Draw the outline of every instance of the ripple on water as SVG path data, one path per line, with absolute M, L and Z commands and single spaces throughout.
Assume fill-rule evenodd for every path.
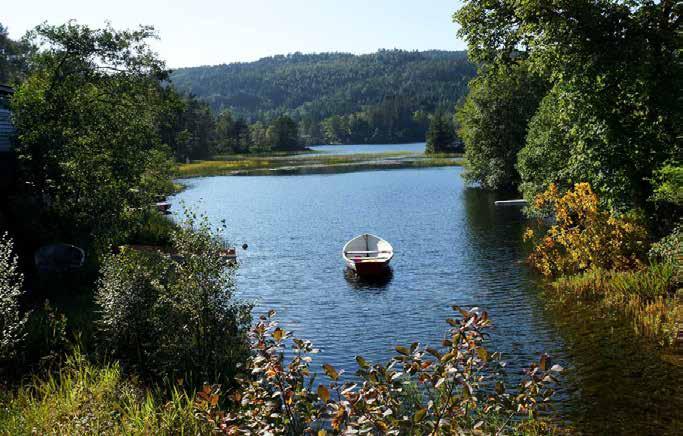
M 525 252 L 520 240 L 526 222 L 517 208 L 495 208 L 496 195 L 464 187 L 459 176 L 460 168 L 429 168 L 322 175 L 258 177 L 216 177 L 189 180 L 189 188 L 176 197 L 194 210 L 205 212 L 215 224 L 225 219 L 229 237 L 237 243 L 248 242 L 249 250 L 239 252 L 241 263 L 237 278 L 240 297 L 257 301 L 256 313 L 276 309 L 283 327 L 312 342 L 323 351 L 313 366 L 328 362 L 350 374 L 356 370 L 356 354 L 377 362 L 391 358 L 395 344 L 416 341 L 437 345 L 447 331 L 446 318 L 453 315 L 451 304 L 486 309 L 494 322 L 489 349 L 501 351 L 509 365 L 509 373 L 517 374 L 544 351 L 569 370 L 561 385 L 561 397 L 571 400 L 561 407 L 562 414 L 589 428 L 599 419 L 604 429 L 628 421 L 628 415 L 655 417 L 670 424 L 675 412 L 662 406 L 665 416 L 640 414 L 634 401 L 618 400 L 619 408 L 606 406 L 619 395 L 636 397 L 621 389 L 607 389 L 612 380 L 632 390 L 651 389 L 647 396 L 651 410 L 660 407 L 652 393 L 654 383 L 644 382 L 651 373 L 670 381 L 672 373 L 655 362 L 626 371 L 611 360 L 628 359 L 623 350 L 639 355 L 637 349 L 623 347 L 617 342 L 599 343 L 599 329 L 577 318 L 565 321 L 561 311 L 546 310 L 535 285 L 521 262 Z M 376 233 L 394 244 L 393 275 L 384 283 L 363 283 L 348 277 L 339 252 L 346 241 L 363 232 Z

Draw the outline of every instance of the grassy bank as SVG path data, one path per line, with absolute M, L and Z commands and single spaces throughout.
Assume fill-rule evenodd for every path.
M 223 175 L 269 175 L 344 172 L 377 169 L 411 168 L 453 166 L 461 165 L 457 155 L 431 155 L 417 154 L 410 152 L 387 152 L 385 153 L 366 153 L 347 155 L 328 155 L 320 154 L 251 156 L 247 155 L 225 156 L 221 159 L 194 162 L 187 164 L 180 164 L 177 169 L 176 176 L 180 178 Z

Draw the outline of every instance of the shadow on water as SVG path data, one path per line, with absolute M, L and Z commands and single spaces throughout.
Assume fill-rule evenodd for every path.
M 547 312 L 553 317 L 555 327 L 564 339 L 566 350 L 573 364 L 564 374 L 565 383 L 578 389 L 570 399 L 572 406 L 570 415 L 578 430 L 587 434 L 649 434 L 668 435 L 680 434 L 683 427 L 683 370 L 662 360 L 662 350 L 656 343 L 635 335 L 628 319 L 619 314 L 600 308 L 597 302 L 566 302 L 548 297 L 546 301 Z
M 364 277 L 360 276 L 354 271 L 349 268 L 345 268 L 344 275 L 347 282 L 353 289 L 361 291 L 369 291 L 379 293 L 385 290 L 392 281 L 394 276 L 392 268 L 388 267 L 386 273 L 376 276 Z

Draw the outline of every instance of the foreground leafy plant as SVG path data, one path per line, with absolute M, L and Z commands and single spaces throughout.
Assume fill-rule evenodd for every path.
M 249 375 L 241 379 L 239 388 L 228 396 L 235 402 L 235 408 L 227 412 L 219 409 L 220 390 L 217 386 L 207 387 L 198 396 L 196 402 L 197 415 L 213 425 L 216 430 L 229 434 L 351 434 L 355 433 L 388 434 L 454 434 L 462 432 L 478 432 L 495 433 L 515 431 L 523 426 L 531 432 L 544 421 L 535 421 L 548 407 L 553 391 L 548 385 L 556 381 L 555 374 L 563 369 L 558 365 L 552 365 L 547 354 L 525 371 L 524 381 L 515 389 L 509 391 L 502 376 L 502 364 L 499 353 L 491 353 L 484 346 L 486 328 L 491 324 L 487 314 L 474 309 L 469 311 L 453 306 L 462 317 L 447 320 L 451 327 L 439 350 L 416 343 L 396 347 L 397 355 L 387 364 L 371 364 L 361 357 L 356 357 L 359 369 L 354 380 L 343 380 L 343 372 L 326 363 L 322 366 L 329 382 L 316 385 L 311 369 L 312 355 L 317 352 L 310 342 L 293 337 L 291 332 L 283 330 L 274 319 L 275 312 L 262 316 L 251 332 L 252 356 L 248 365 Z M 287 364 L 285 357 L 289 351 L 292 357 Z

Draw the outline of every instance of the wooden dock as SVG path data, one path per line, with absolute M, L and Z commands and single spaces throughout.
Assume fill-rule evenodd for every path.
M 512 200 L 508 200 L 496 201 L 494 202 L 495 206 L 525 206 L 527 205 L 527 201 L 523 199 L 514 199 Z

